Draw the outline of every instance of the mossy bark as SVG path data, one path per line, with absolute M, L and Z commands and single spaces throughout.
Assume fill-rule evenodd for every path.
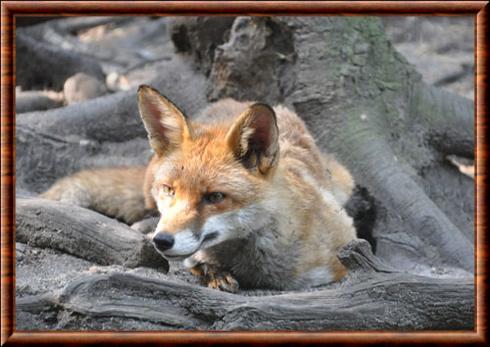
M 470 101 L 424 84 L 420 75 L 393 47 L 385 36 L 381 20 L 373 17 L 238 17 L 227 30 L 225 43 L 217 46 L 208 84 L 208 98 L 232 97 L 243 100 L 251 99 L 272 103 L 285 103 L 294 108 L 305 121 L 322 148 L 335 154 L 351 170 L 358 185 L 374 197 L 377 216 L 372 232 L 377 242 L 377 252 L 408 270 L 421 263 L 431 266 L 455 266 L 473 272 L 473 220 L 467 216 L 473 216 L 473 182 L 460 174 L 446 159 L 446 155 L 455 154 L 472 158 L 474 145 L 473 126 L 473 106 Z M 218 36 L 213 39 L 222 42 L 223 38 Z

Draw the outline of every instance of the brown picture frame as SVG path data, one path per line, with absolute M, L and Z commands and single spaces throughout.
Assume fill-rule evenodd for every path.
M 484 134 L 488 126 L 488 43 L 488 1 L 322 1 L 309 2 L 293 1 L 208 1 L 128 2 L 111 1 L 103 2 L 77 1 L 36 2 L 32 1 L 4 1 L 1 5 L 1 305 L 1 345 L 108 344 L 149 344 L 153 345 L 193 343 L 325 343 L 440 343 L 473 343 L 486 345 L 488 341 L 486 296 L 487 286 L 487 215 L 485 207 L 487 184 L 487 168 L 488 144 Z M 471 15 L 475 16 L 475 91 L 476 176 L 475 223 L 476 232 L 475 243 L 476 256 L 475 283 L 476 323 L 474 331 L 392 332 L 377 331 L 341 332 L 208 332 L 202 331 L 158 332 L 118 332 L 114 331 L 94 332 L 41 332 L 19 331 L 15 329 L 15 116 L 14 96 L 15 88 L 15 16 L 39 16 L 58 15 L 69 16 L 98 15 L 240 15 Z

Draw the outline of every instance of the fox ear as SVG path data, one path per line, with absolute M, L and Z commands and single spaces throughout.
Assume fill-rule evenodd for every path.
M 278 140 L 279 134 L 275 113 L 273 109 L 269 106 L 264 104 L 254 104 L 242 113 L 231 127 L 226 136 L 226 141 L 237 159 L 249 170 L 257 170 L 264 175 L 276 164 L 279 156 L 279 144 Z
M 156 90 L 151 87 L 142 84 L 138 89 L 138 103 L 140 115 L 142 119 L 147 132 L 150 144 L 153 149 L 158 155 L 162 155 L 168 151 L 177 148 L 186 137 L 190 139 L 191 133 L 183 112 L 178 109 L 170 100 L 163 96 Z

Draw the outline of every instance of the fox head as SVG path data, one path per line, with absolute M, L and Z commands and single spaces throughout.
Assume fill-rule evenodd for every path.
M 153 240 L 157 249 L 167 258 L 172 259 L 186 258 L 200 249 L 207 248 L 230 239 L 243 238 L 261 226 L 264 212 L 259 202 L 267 192 L 267 186 L 274 174 L 279 158 L 279 133 L 275 114 L 272 108 L 264 104 L 255 104 L 250 106 L 230 122 L 223 121 L 216 123 L 205 124 L 191 123 L 177 106 L 153 88 L 141 85 L 138 91 L 138 102 L 140 114 L 148 134 L 150 145 L 156 154 L 149 168 L 149 180 L 148 189 L 161 215 Z

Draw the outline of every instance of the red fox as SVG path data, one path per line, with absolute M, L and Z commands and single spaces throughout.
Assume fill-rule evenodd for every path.
M 282 106 L 271 107 L 265 104 L 244 102 L 225 99 L 210 105 L 194 120 L 187 119 L 179 108 L 153 88 L 141 85 L 138 91 L 139 109 L 154 155 L 147 167 L 91 170 L 83 171 L 59 181 L 41 196 L 88 207 L 131 223 L 143 218 L 147 211 L 158 209 L 160 218 L 152 239 L 157 250 L 168 260 L 180 260 L 209 287 L 234 292 L 239 288 L 248 289 L 256 288 L 288 290 L 318 286 L 339 280 L 346 274 L 346 270 L 336 257 L 337 251 L 357 236 L 352 221 L 343 207 L 353 188 L 353 180 L 348 171 L 331 156 L 321 154 L 302 120 L 293 112 Z

